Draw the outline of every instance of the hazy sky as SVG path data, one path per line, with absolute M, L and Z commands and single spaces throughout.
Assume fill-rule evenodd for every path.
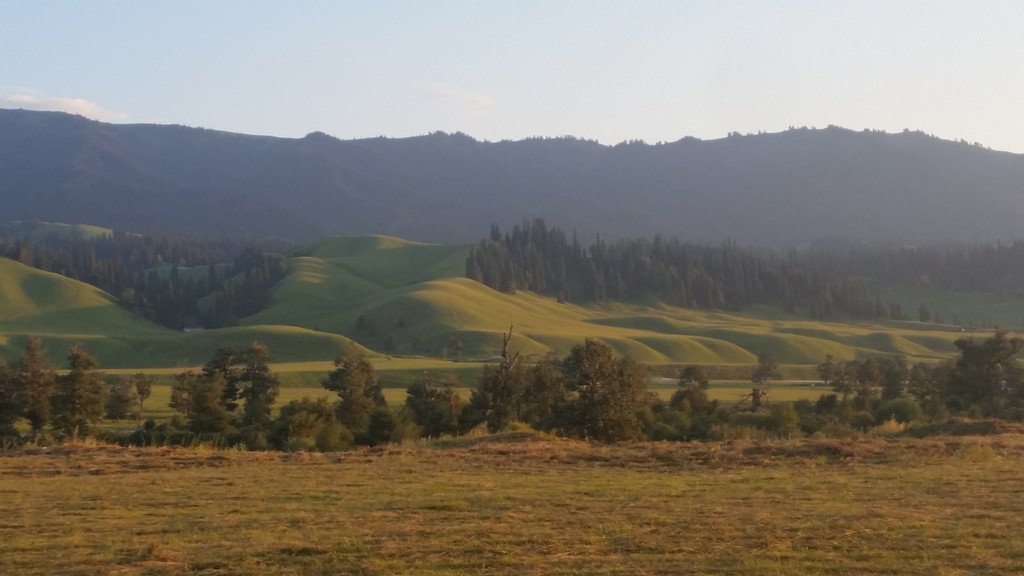
M 780 131 L 792 126 L 867 128 L 897 131 L 908 128 L 1024 154 L 1024 1 L 785 0 L 549 1 L 445 0 L 341 2 L 202 1 L 0 0 L 0 107 L 70 111 L 105 121 L 170 123 L 295 138 L 317 129 L 343 139 L 461 131 L 485 140 L 571 135 L 613 144 L 623 140 L 674 141 L 686 136 L 721 138 L 729 132 Z

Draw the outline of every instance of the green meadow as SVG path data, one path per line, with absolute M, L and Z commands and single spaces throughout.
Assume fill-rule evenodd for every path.
M 759 354 L 773 354 L 785 367 L 786 379 L 813 379 L 813 367 L 830 354 L 839 359 L 900 354 L 912 361 L 934 362 L 955 352 L 953 342 L 964 335 L 958 327 L 910 322 L 870 323 L 816 322 L 762 307 L 742 314 L 677 308 L 654 303 L 578 306 L 527 292 L 504 294 L 462 277 L 468 246 L 418 244 L 391 237 L 332 237 L 292 249 L 287 276 L 274 288 L 271 305 L 231 328 L 185 332 L 173 331 L 140 319 L 118 307 L 111 296 L 89 285 L 0 259 L 0 358 L 17 359 L 29 334 L 41 337 L 55 366 L 61 366 L 68 346 L 81 342 L 106 370 L 179 370 L 202 365 L 218 347 L 244 348 L 256 340 L 269 346 L 276 369 L 288 387 L 314 387 L 340 351 L 357 351 L 371 357 L 389 385 L 400 388 L 426 369 L 469 386 L 481 362 L 500 353 L 503 333 L 513 327 L 512 347 L 529 362 L 551 353 L 563 356 L 586 338 L 599 338 L 619 353 L 666 371 L 683 364 L 699 364 L 721 373 L 720 379 L 737 379 L 736 372 L 754 364 Z

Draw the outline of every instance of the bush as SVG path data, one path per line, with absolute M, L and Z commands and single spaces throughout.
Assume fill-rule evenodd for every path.
M 813 413 L 816 405 L 809 400 L 805 398 L 792 402 L 793 407 L 796 411 L 801 417 Z
M 818 432 L 829 425 L 835 423 L 835 417 L 814 413 L 801 415 L 799 426 L 800 430 L 806 435 L 810 436 Z
M 324 426 L 316 437 L 315 442 L 315 447 L 318 451 L 325 452 L 333 452 L 353 449 L 355 445 L 355 439 L 353 433 L 339 422 L 331 422 Z
M 770 429 L 783 437 L 789 437 L 800 432 L 799 425 L 800 417 L 792 403 L 780 403 L 772 405 L 770 413 L 769 420 Z
M 841 439 L 845 439 L 856 438 L 860 436 L 859 432 L 847 424 L 839 422 L 831 422 L 815 433 L 814 437 L 818 438 Z
M 906 424 L 893 419 L 889 419 L 874 427 L 869 431 L 871 435 L 880 436 L 893 436 L 902 433 L 906 427 Z
M 350 449 L 356 444 L 353 434 L 336 419 L 334 408 L 324 399 L 312 400 L 305 398 L 298 401 L 293 401 L 283 407 L 275 423 L 274 444 L 282 449 L 292 451 L 303 450 L 336 451 Z M 252 449 L 260 448 L 252 442 L 259 439 L 247 439 L 246 444 Z
M 736 414 L 732 421 L 732 425 L 738 428 L 752 428 L 772 433 L 764 436 L 772 436 L 789 437 L 800 432 L 800 417 L 792 403 L 778 403 L 772 405 L 768 413 L 762 412 L 757 413 L 743 412 Z
M 813 408 L 816 413 L 821 414 L 829 414 L 837 412 L 839 405 L 839 397 L 835 394 L 822 394 L 815 403 Z
M 875 425 L 875 419 L 874 415 L 866 411 L 852 411 L 846 419 L 849 426 L 856 430 L 862 431 L 866 431 Z
M 877 422 L 883 423 L 891 419 L 899 423 L 904 424 L 917 420 L 921 415 L 921 409 L 918 403 L 914 400 L 910 398 L 899 398 L 883 402 L 877 409 L 875 413 Z
M 711 426 L 709 431 L 708 438 L 715 441 L 740 440 L 764 440 L 771 439 L 774 435 L 765 429 L 746 425 L 742 426 L 720 424 L 716 424 Z
M 755 428 L 761 430 L 767 430 L 771 429 L 771 418 L 770 414 L 760 412 L 756 413 L 752 412 L 739 412 L 732 418 L 731 426 L 738 428 Z

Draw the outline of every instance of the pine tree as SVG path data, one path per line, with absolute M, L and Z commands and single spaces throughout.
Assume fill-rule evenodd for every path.
M 0 449 L 12 443 L 17 443 L 20 438 L 16 426 L 17 421 L 22 417 L 22 395 L 15 371 L 9 367 L 5 360 L 0 359 Z
M 371 415 L 377 407 L 386 404 L 372 364 L 363 355 L 347 354 L 339 354 L 334 363 L 335 368 L 321 383 L 325 389 L 335 392 L 338 397 L 337 418 L 343 425 L 357 435 L 365 434 L 369 427 Z
M 266 346 L 258 343 L 253 343 L 250 347 L 242 356 L 242 370 L 238 374 L 236 381 L 240 391 L 239 396 L 244 402 L 242 417 L 242 425 L 253 427 L 264 432 L 269 430 L 271 422 L 271 412 L 279 392 L 280 383 L 269 369 L 270 354 Z
M 56 384 L 56 374 L 49 366 L 40 340 L 35 337 L 29 337 L 23 354 L 15 368 L 16 385 L 22 397 L 22 404 L 23 414 L 30 424 L 32 439 L 34 442 L 44 427 L 50 423 L 52 411 L 51 406 Z
M 628 358 L 616 359 L 610 347 L 596 340 L 587 339 L 584 345 L 575 346 L 563 362 L 563 369 L 567 389 L 575 395 L 567 407 L 564 423 L 567 432 L 572 435 L 604 442 L 614 442 L 640 439 L 644 435 L 640 415 L 646 397 L 646 367 Z
M 96 371 L 98 362 L 80 346 L 76 345 L 71 347 L 68 354 L 68 372 L 57 377 L 55 393 L 53 397 L 53 422 L 56 429 L 74 438 L 89 432 L 90 426 L 99 421 L 103 416 L 108 393 L 108 388 L 101 374 Z

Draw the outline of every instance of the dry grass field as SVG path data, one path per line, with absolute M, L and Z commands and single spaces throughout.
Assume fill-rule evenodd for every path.
M 821 439 L 767 442 L 662 443 L 604 446 L 517 432 L 334 454 L 272 453 L 171 449 L 128 449 L 88 444 L 0 453 L 0 574 L 79 575 L 466 574 L 1024 574 L 1024 435 L 1008 434 L 980 437 Z

